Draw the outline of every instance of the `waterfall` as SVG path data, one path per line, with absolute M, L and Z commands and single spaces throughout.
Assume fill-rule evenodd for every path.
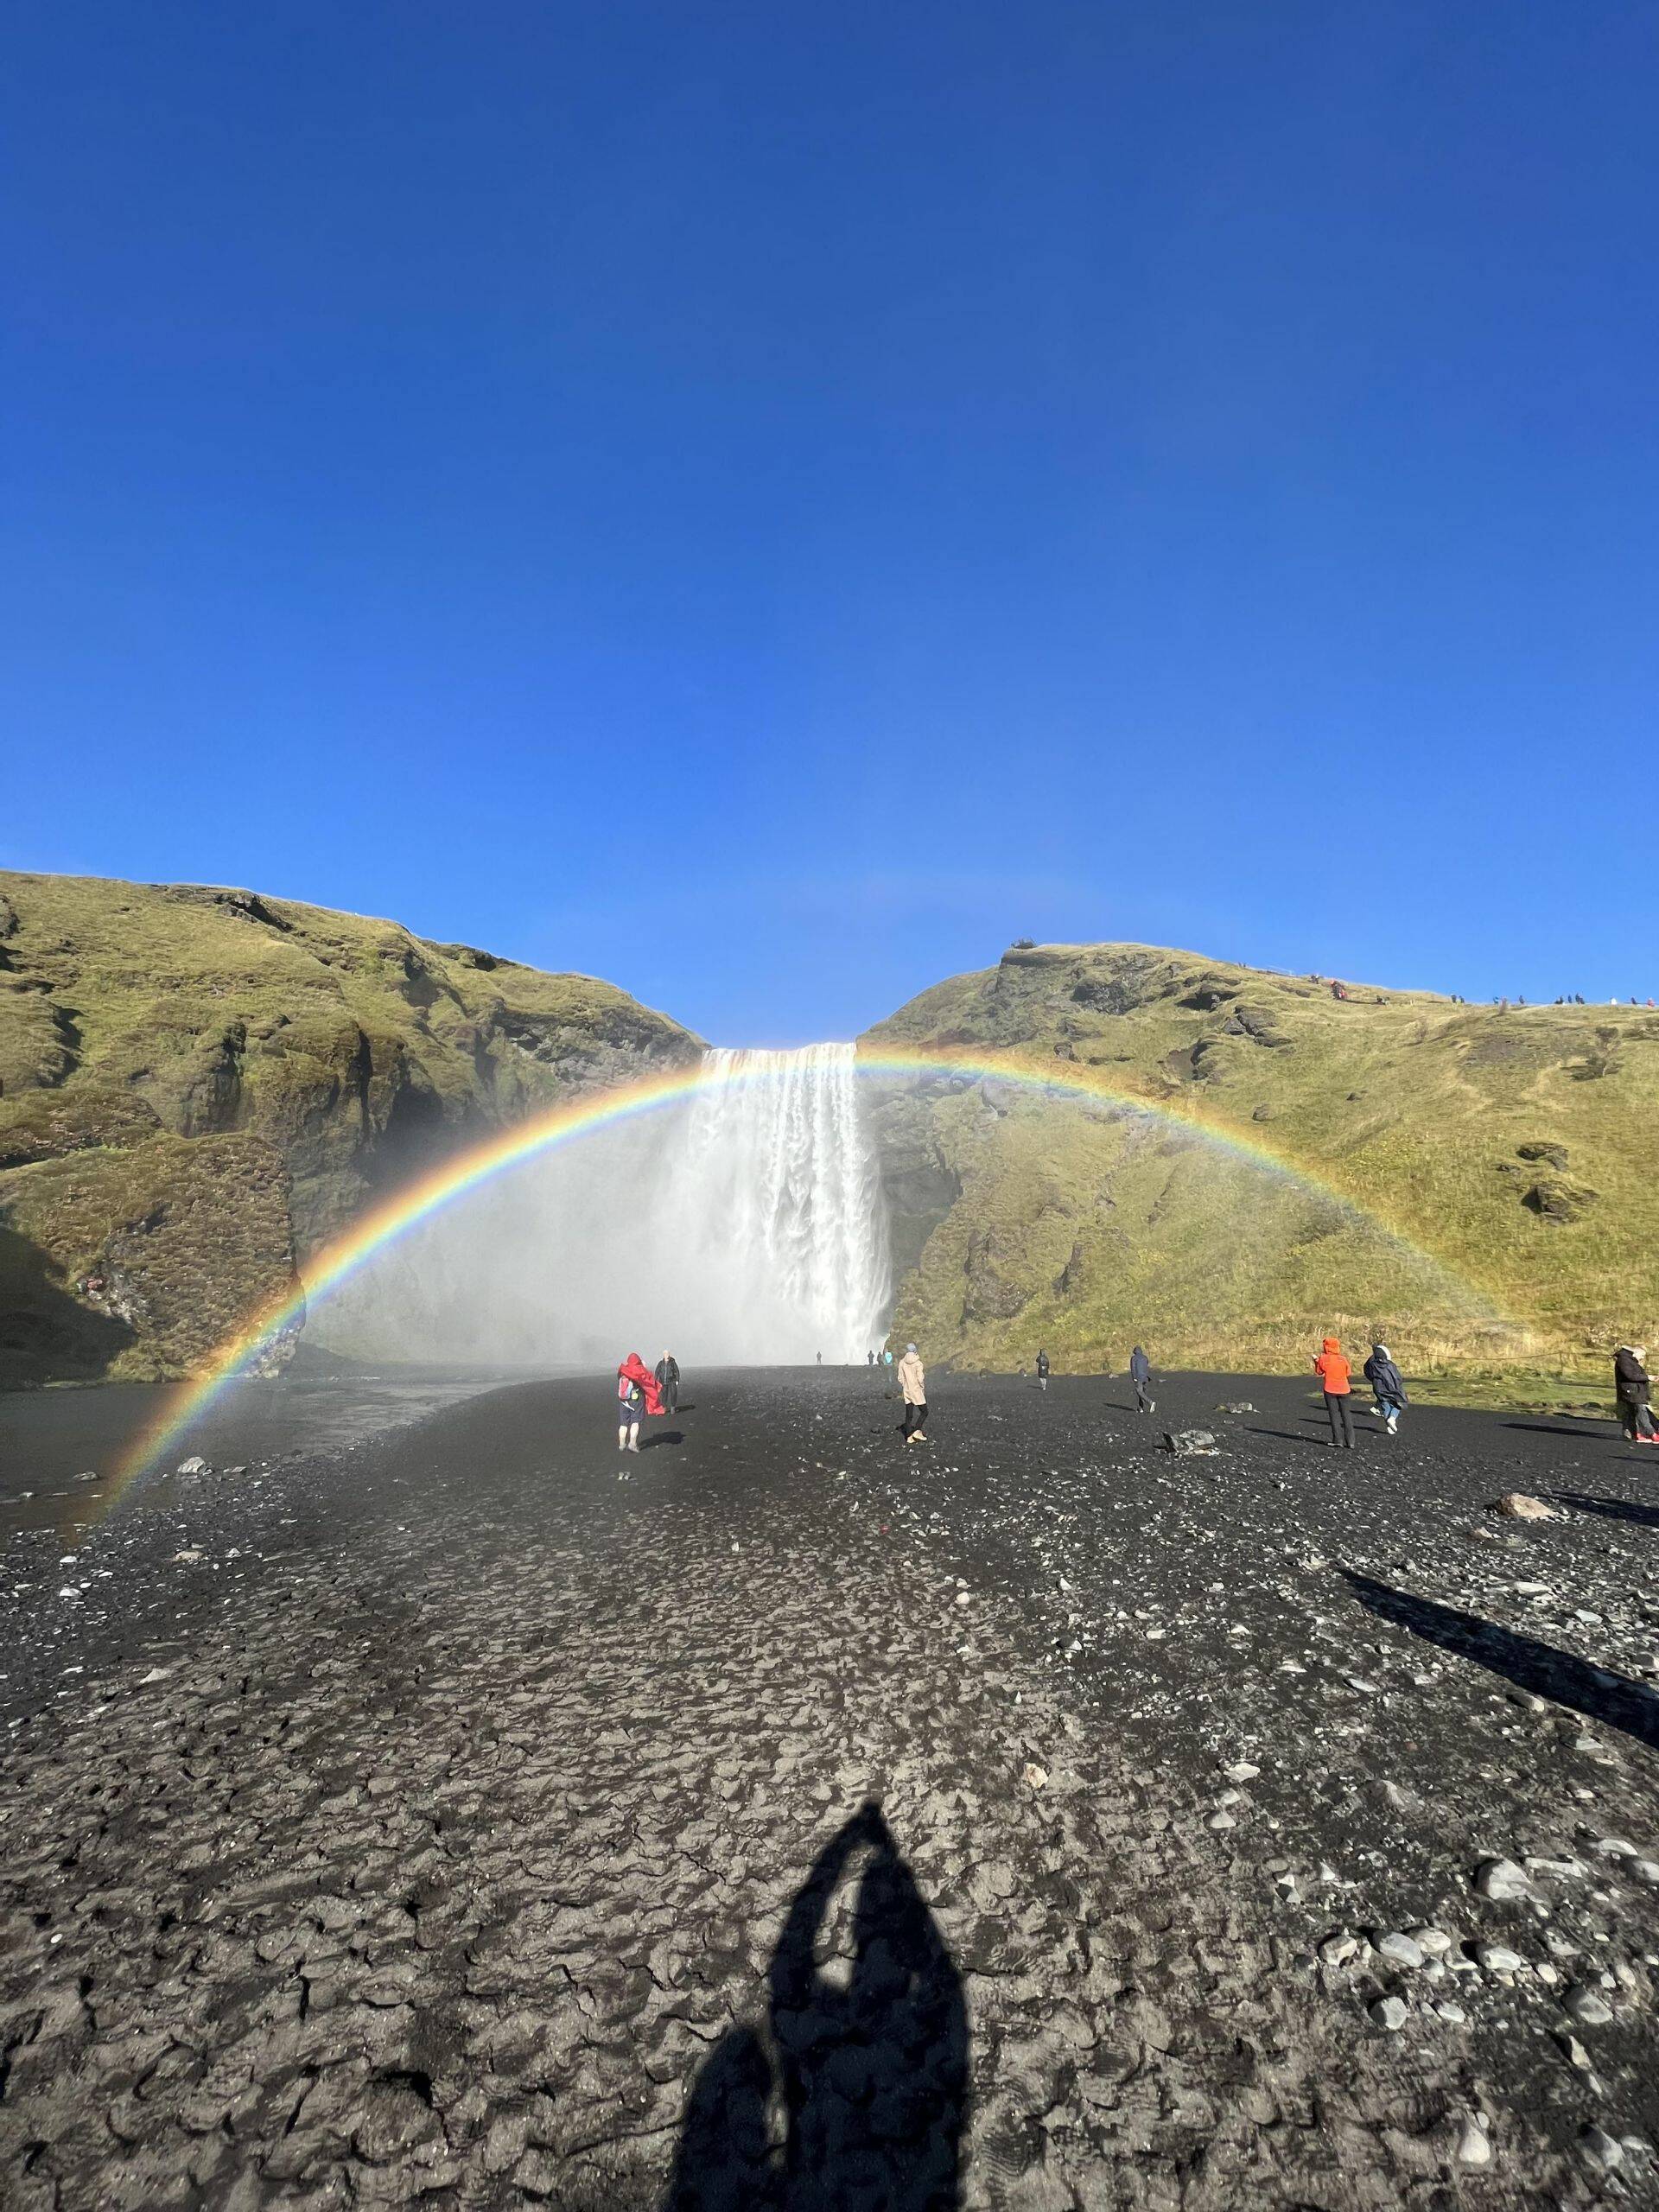
M 891 1291 L 886 1215 L 874 1151 L 861 1119 L 853 1046 L 817 1045 L 793 1051 L 713 1051 L 706 1058 L 711 1082 L 689 1102 L 648 1121 L 624 1122 L 524 1166 L 402 1239 L 312 1318 L 311 1340 L 358 1357 L 402 1362 L 607 1366 L 633 1348 L 652 1358 L 667 1345 L 688 1365 L 860 1362 L 883 1338 Z
M 712 1082 L 697 1097 L 674 1162 L 676 1210 L 690 1254 L 699 1257 L 736 1359 L 791 1363 L 861 1359 L 884 1331 L 890 1286 L 886 1217 L 875 1157 L 860 1116 L 852 1045 L 819 1044 L 790 1051 L 712 1050 L 704 1063 Z

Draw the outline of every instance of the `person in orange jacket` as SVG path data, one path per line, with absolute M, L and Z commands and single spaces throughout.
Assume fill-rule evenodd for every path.
M 1332 1432 L 1330 1440 L 1331 1448 L 1354 1448 L 1354 1434 L 1350 1406 L 1351 1368 L 1341 1351 L 1338 1338 L 1327 1335 L 1323 1340 L 1321 1351 L 1312 1363 L 1320 1382 Z

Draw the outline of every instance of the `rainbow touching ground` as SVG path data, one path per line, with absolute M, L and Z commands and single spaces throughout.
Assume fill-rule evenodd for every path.
M 216 1349 L 203 1371 L 181 1382 L 123 1458 L 105 1500 L 106 1512 L 182 1438 L 194 1423 L 251 1367 L 275 1338 L 404 1235 L 481 1185 L 545 1153 L 620 1123 L 671 1106 L 716 1084 L 766 1080 L 756 1072 L 710 1071 L 701 1064 L 556 1106 L 458 1155 L 377 1206 L 308 1262 L 295 1290 L 250 1316 L 235 1335 Z M 1204 1109 L 1201 1102 L 1153 1099 L 1116 1086 L 1092 1071 L 1058 1075 L 1051 1065 L 1035 1067 L 1017 1058 L 884 1048 L 858 1056 L 860 1075 L 899 1077 L 934 1074 L 961 1080 L 1009 1082 L 1040 1093 L 1106 1103 L 1177 1127 L 1268 1173 L 1291 1179 L 1370 1223 L 1457 1286 L 1475 1309 L 1491 1314 L 1491 1300 L 1403 1230 L 1289 1155 Z

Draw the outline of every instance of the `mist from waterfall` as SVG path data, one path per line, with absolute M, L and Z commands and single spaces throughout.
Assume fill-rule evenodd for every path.
M 683 1366 L 858 1361 L 883 1338 L 891 1291 L 887 1225 L 877 1161 L 861 1110 L 853 1046 L 828 1044 L 786 1051 L 712 1051 L 705 1059 L 710 1084 L 673 1109 L 594 1134 L 510 1173 L 404 1236 L 318 1311 L 308 1332 L 314 1342 L 371 1360 L 533 1367 L 612 1365 L 626 1351 L 673 1350 Z

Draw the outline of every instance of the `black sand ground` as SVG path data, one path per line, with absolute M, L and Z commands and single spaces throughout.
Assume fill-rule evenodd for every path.
M 73 1550 L 25 1537 L 4 1558 L 7 1752 L 0 1817 L 0 2202 L 21 2207 L 386 2203 L 855 2207 L 1580 2205 L 1658 2202 L 1659 2082 L 1659 1467 L 1597 1425 L 1414 1410 L 1402 1436 L 1331 1453 L 1298 1386 L 1189 1376 L 1138 1421 L 1120 1383 L 937 1379 L 931 1445 L 904 1453 L 893 1405 L 865 1371 L 695 1377 L 687 1409 L 619 1474 L 604 1382 L 507 1389 L 338 1458 L 178 1484 L 163 1510 L 126 1514 Z M 1168 1416 L 1217 1431 L 1220 1457 L 1179 1460 L 1154 1447 Z M 1487 1510 L 1512 1487 L 1555 1501 L 1557 1519 L 1522 1524 Z

